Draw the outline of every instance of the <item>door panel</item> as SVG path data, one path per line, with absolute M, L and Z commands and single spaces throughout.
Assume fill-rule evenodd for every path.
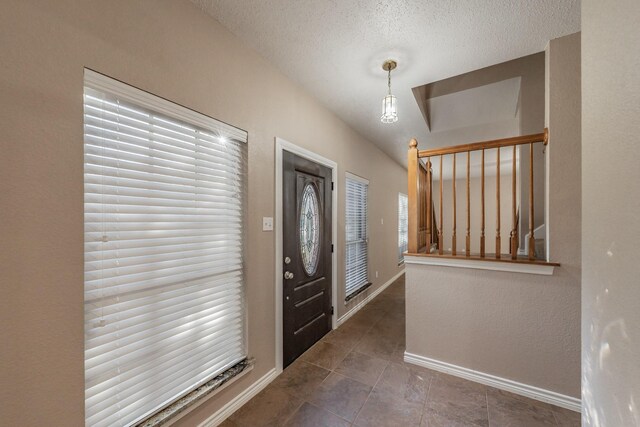
M 331 169 L 285 151 L 283 157 L 283 276 L 281 285 L 283 289 L 283 367 L 287 366 L 331 329 L 331 301 L 332 281 L 331 236 Z

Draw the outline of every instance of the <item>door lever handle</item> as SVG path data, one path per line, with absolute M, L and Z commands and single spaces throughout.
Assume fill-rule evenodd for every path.
M 294 274 L 288 271 L 287 270 L 284 274 L 284 278 L 288 280 L 294 278 Z

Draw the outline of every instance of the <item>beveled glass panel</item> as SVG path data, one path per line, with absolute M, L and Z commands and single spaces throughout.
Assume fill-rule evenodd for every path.
M 319 259 L 320 238 L 319 221 L 319 217 L 320 213 L 318 196 L 315 187 L 312 183 L 307 183 L 302 192 L 300 213 L 299 228 L 300 249 L 302 261 L 304 269 L 307 275 L 311 276 L 316 273 Z

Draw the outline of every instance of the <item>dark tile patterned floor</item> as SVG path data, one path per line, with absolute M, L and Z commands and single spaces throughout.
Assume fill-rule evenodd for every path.
M 293 426 L 333 427 L 344 426 L 414 426 L 418 427 L 455 426 L 523 426 L 580 426 L 580 414 L 469 381 L 406 363 L 403 359 L 405 344 L 405 322 L 404 277 L 401 277 L 339 328 L 323 338 L 286 369 L 268 386 L 223 423 L 224 427 Z

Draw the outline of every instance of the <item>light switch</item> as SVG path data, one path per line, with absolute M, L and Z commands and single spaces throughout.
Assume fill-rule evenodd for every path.
M 262 230 L 265 231 L 273 231 L 273 218 L 271 217 L 263 217 L 263 225 Z

